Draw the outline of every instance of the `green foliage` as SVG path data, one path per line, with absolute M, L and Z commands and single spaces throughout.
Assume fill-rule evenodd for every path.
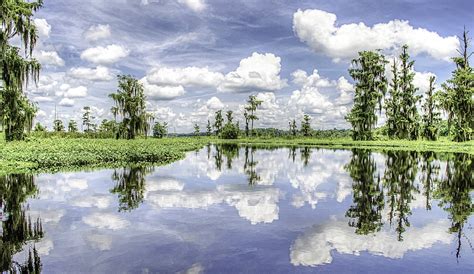
M 419 122 L 420 118 L 417 109 L 416 104 L 421 97 L 414 94 L 419 90 L 414 86 L 413 82 L 415 74 L 413 69 L 414 61 L 410 61 L 410 57 L 408 53 L 408 46 L 404 45 L 399 58 L 401 62 L 400 72 L 398 70 L 396 61 L 394 60 L 392 68 L 393 77 L 389 92 L 390 96 L 387 100 L 386 105 L 386 110 L 388 129 L 388 134 L 390 138 L 406 139 L 413 140 L 417 139 L 419 132 Z
M 24 94 L 23 90 L 31 77 L 36 82 L 39 76 L 40 65 L 32 56 L 33 50 L 35 46 L 37 38 L 37 31 L 33 19 L 34 14 L 42 5 L 42 1 L 30 2 L 22 0 L 14 1 L 1 1 L 0 6 L 1 21 L 2 29 L 0 35 L 0 76 L 1 80 L 0 89 L 0 122 L 4 125 L 6 141 L 21 140 L 24 138 L 24 133 L 31 130 L 34 117 L 37 111 L 37 107 L 31 103 Z M 10 45 L 10 40 L 19 39 L 24 49 L 24 58 L 20 52 L 20 48 L 15 46 Z
M 307 137 L 312 135 L 311 123 L 311 119 L 310 116 L 305 114 L 301 123 L 301 131 L 303 135 L 303 136 Z
M 35 126 L 33 130 L 35 132 L 45 132 L 47 130 L 46 127 L 41 124 L 42 123 L 37 122 L 35 125 Z
M 153 128 L 153 137 L 158 138 L 162 138 L 166 136 L 168 131 L 168 123 L 166 122 L 161 123 L 157 121 L 154 125 Z
M 423 122 L 423 134 L 422 134 L 425 139 L 434 141 L 437 140 L 439 133 L 439 124 L 441 120 L 440 114 L 437 110 L 438 106 L 433 94 L 434 88 L 435 77 L 431 76 L 429 80 L 429 88 L 426 93 L 426 98 L 423 107 L 424 112 L 422 120 Z
M 220 138 L 227 139 L 237 139 L 239 134 L 239 129 L 235 124 L 231 123 L 226 123 L 226 124 L 223 128 L 220 134 Z
M 58 132 L 63 132 L 65 130 L 62 120 L 56 119 L 55 121 L 54 119 L 53 126 L 53 131 Z
M 103 119 L 100 125 L 98 130 L 101 135 L 104 136 L 108 136 L 109 138 L 113 137 L 117 137 L 118 131 L 119 131 L 119 127 L 120 125 L 116 122 L 112 120 Z
M 441 107 L 447 112 L 449 125 L 453 124 L 454 140 L 458 142 L 468 141 L 473 139 L 474 125 L 474 70 L 469 63 L 469 59 L 471 55 L 469 52 L 469 45 L 468 32 L 464 30 L 463 37 L 463 48 L 461 52 L 461 57 L 452 58 L 457 67 L 452 73 L 451 79 L 442 85 L 442 91 L 438 92 L 437 96 L 439 97 Z
M 352 60 L 352 68 L 349 69 L 349 73 L 356 82 L 355 86 L 354 105 L 350 112 L 345 119 L 351 123 L 353 130 L 353 140 L 373 140 L 373 135 L 372 131 L 377 122 L 377 116 L 375 112 L 378 105 L 380 111 L 381 109 L 381 102 L 387 89 L 387 81 L 385 75 L 385 65 L 387 62 L 384 56 L 378 52 L 368 51 L 359 52 L 359 58 Z
M 145 101 L 146 99 L 143 86 L 138 80 L 129 75 L 118 75 L 118 91 L 108 96 L 114 100 L 115 106 L 111 109 L 116 119 L 119 115 L 121 119 L 118 137 L 128 139 L 134 139 L 138 135 L 146 135 L 149 128 L 149 122 L 153 116 L 146 112 L 146 105 Z
M 208 141 L 197 138 L 186 138 L 144 139 L 138 138 L 134 140 L 96 139 L 72 138 L 53 137 L 49 138 L 32 138 L 24 142 L 15 142 L 0 144 L 0 173 L 23 172 L 53 172 L 58 170 L 91 167 L 119 167 L 149 164 L 158 165 L 168 163 L 182 158 L 185 151 L 191 151 L 203 146 Z

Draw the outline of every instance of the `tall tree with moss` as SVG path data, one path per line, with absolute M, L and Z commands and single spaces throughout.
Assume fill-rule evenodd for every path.
M 387 127 L 387 133 L 390 138 L 396 138 L 398 129 L 398 121 L 400 118 L 400 84 L 398 66 L 396 59 L 394 59 L 392 65 L 391 72 L 393 76 L 391 83 L 390 82 L 389 97 L 385 101 L 385 106 L 387 122 L 386 121 Z
M 468 38 L 468 31 L 464 30 L 462 38 L 462 47 L 459 51 L 460 55 L 459 57 L 454 57 L 453 60 L 456 65 L 456 69 L 452 73 L 451 79 L 442 85 L 442 90 L 437 95 L 439 98 L 441 107 L 447 112 L 449 127 L 454 126 L 454 141 L 461 142 L 468 141 L 473 139 L 474 125 L 474 70 L 470 65 L 469 60 L 472 55 L 469 48 L 470 46 L 470 38 Z
M 377 121 L 377 116 L 376 111 L 377 107 L 381 112 L 382 101 L 387 89 L 387 82 L 385 74 L 385 66 L 387 62 L 384 56 L 378 52 L 372 51 L 359 52 L 359 58 L 352 60 L 352 67 L 349 69 L 349 73 L 356 82 L 355 86 L 354 105 L 350 112 L 346 117 L 346 120 L 351 123 L 353 131 L 352 136 L 354 140 L 373 140 L 373 135 L 372 131 L 376 125 Z
M 250 123 L 250 132 L 253 137 L 254 134 L 254 121 L 260 119 L 256 116 L 256 112 L 258 108 L 263 102 L 263 101 L 256 98 L 258 97 L 254 95 L 250 95 L 248 101 L 247 100 L 248 105 L 245 108 L 246 114 L 247 112 L 247 117 Z
M 309 115 L 305 114 L 301 123 L 301 131 L 303 135 L 304 136 L 306 137 L 311 136 L 311 130 L 312 132 L 311 125 L 311 118 Z
M 215 119 L 214 126 L 216 134 L 217 135 L 219 135 L 222 130 L 224 121 L 222 114 L 222 110 L 218 110 L 220 111 L 215 112 Z
M 152 119 L 152 115 L 146 112 L 146 104 L 145 102 L 146 98 L 143 85 L 135 78 L 129 75 L 118 75 L 118 87 L 117 92 L 109 95 L 114 101 L 116 110 L 112 109 L 115 115 L 120 115 L 122 120 L 119 127 L 123 130 L 120 133 L 120 137 L 127 139 L 135 139 L 136 136 L 141 135 L 146 135 L 149 127 L 149 124 Z
M 437 111 L 438 107 L 437 103 L 434 97 L 435 81 L 435 77 L 431 76 L 429 80 L 429 88 L 425 95 L 425 102 L 423 106 L 424 113 L 422 118 L 423 124 L 423 130 L 422 135 L 425 139 L 433 141 L 437 140 L 439 133 L 439 123 L 441 122 L 440 113 Z
M 416 140 L 419 134 L 419 124 L 420 116 L 419 116 L 416 104 L 420 100 L 421 96 L 415 95 L 418 89 L 413 83 L 415 74 L 413 69 L 414 65 L 414 61 L 409 59 L 408 46 L 404 45 L 402 48 L 402 52 L 399 57 L 401 62 L 400 77 L 400 101 L 399 103 L 400 109 L 397 121 L 398 126 L 396 135 L 401 139 L 405 139 Z
M 6 141 L 21 140 L 24 138 L 25 130 L 29 131 L 33 125 L 33 120 L 38 108 L 28 100 L 24 93 L 24 89 L 31 78 L 37 83 L 41 66 L 32 56 L 33 51 L 37 41 L 37 30 L 33 20 L 34 13 L 43 6 L 41 0 L 32 2 L 23 0 L 15 0 L 13 1 L 0 1 L 0 21 L 1 19 L 0 46 L 0 121 L 4 128 Z M 21 40 L 22 48 L 12 45 L 11 41 L 17 39 Z

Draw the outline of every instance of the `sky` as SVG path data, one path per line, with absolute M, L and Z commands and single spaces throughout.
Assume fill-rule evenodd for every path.
M 305 113 L 311 115 L 313 129 L 347 128 L 351 126 L 343 119 L 351 107 L 354 89 L 353 81 L 346 70 L 359 51 L 380 49 L 391 60 L 398 55 L 403 44 L 408 44 L 410 54 L 415 60 L 415 84 L 422 95 L 427 88 L 429 76 L 436 75 L 438 85 L 449 78 L 454 65 L 449 59 L 456 55 L 464 25 L 474 32 L 474 5 L 471 0 L 442 1 L 438 0 L 363 0 L 359 1 L 339 0 L 328 1 L 270 0 L 249 1 L 193 0 L 44 0 L 44 7 L 35 14 L 35 23 L 39 31 L 39 39 L 34 54 L 43 66 L 38 84 L 27 88 L 27 96 L 39 105 L 37 120 L 51 129 L 53 120 L 57 117 L 67 123 L 71 118 L 81 124 L 83 106 L 90 106 L 98 124 L 104 119 L 113 119 L 110 109 L 114 103 L 107 95 L 117 90 L 117 74 L 127 74 L 136 77 L 144 85 L 148 111 L 152 112 L 156 120 L 170 123 L 169 131 L 179 133 L 192 132 L 195 122 L 204 130 L 208 119 L 212 121 L 216 110 L 232 110 L 242 125 L 243 109 L 249 95 L 255 95 L 264 102 L 257 113 L 260 118 L 255 127 L 274 127 L 287 129 L 290 118 L 300 120 Z

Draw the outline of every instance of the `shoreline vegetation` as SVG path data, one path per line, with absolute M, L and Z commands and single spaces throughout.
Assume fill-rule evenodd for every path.
M 280 137 L 260 138 L 221 139 L 214 137 L 176 137 L 157 139 L 159 138 L 140 138 L 132 140 L 73 138 L 50 137 L 52 138 L 32 138 L 26 141 L 14 142 L 8 142 L 0 141 L 0 175 L 15 173 L 52 173 L 64 171 L 86 170 L 102 168 L 115 168 L 139 165 L 149 165 L 158 166 L 168 164 L 184 158 L 187 152 L 198 150 L 209 144 L 228 144 L 245 145 L 266 148 L 291 147 L 308 147 L 324 149 L 369 149 L 382 152 L 392 150 L 421 151 L 429 151 L 441 153 L 461 153 L 474 154 L 474 141 L 459 143 L 443 139 L 436 141 L 381 140 L 377 141 L 354 141 L 349 138 L 320 139 L 303 137 L 287 138 Z

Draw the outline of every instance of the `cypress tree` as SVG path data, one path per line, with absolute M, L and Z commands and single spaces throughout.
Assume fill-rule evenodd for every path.
M 453 58 L 456 68 L 452 73 L 452 78 L 442 85 L 442 91 L 438 93 L 442 108 L 447 112 L 449 128 L 454 124 L 454 140 L 458 142 L 468 141 L 473 139 L 474 123 L 474 70 L 469 63 L 469 59 L 472 53 L 469 53 L 469 43 L 468 32 L 465 30 L 462 37 L 463 46 L 460 52 L 461 56 Z
M 437 139 L 439 132 L 440 115 L 437 111 L 437 104 L 434 98 L 433 93 L 434 89 L 435 77 L 431 76 L 429 80 L 429 88 L 426 93 L 426 98 L 423 107 L 424 112 L 422 120 L 423 122 L 423 134 L 422 134 L 425 139 L 435 141 Z
M 1 22 L 2 28 L 0 35 L 0 122 L 5 127 L 5 137 L 6 141 L 20 140 L 24 138 L 24 134 L 25 130 L 29 131 L 32 127 L 33 119 L 37 111 L 37 107 L 31 103 L 24 94 L 24 88 L 31 77 L 36 83 L 38 79 L 41 66 L 32 56 L 33 51 L 37 40 L 37 30 L 33 20 L 34 13 L 43 5 L 41 0 L 33 2 L 22 0 L 14 1 L 2 1 L 0 5 Z M 19 38 L 24 48 L 24 56 L 21 55 L 20 48 L 10 44 L 10 41 Z
M 401 66 L 399 84 L 400 91 L 398 93 L 399 97 L 399 112 L 396 117 L 397 121 L 396 120 L 397 125 L 396 136 L 401 139 L 408 139 L 413 140 L 417 139 L 419 131 L 419 124 L 420 116 L 419 116 L 416 104 L 421 97 L 416 95 L 417 90 L 419 89 L 414 86 L 413 82 L 415 74 L 413 70 L 414 61 L 409 59 L 408 46 L 404 45 L 400 56 Z
M 377 123 L 377 116 L 375 112 L 378 107 L 381 112 L 381 101 L 387 90 L 387 81 L 385 75 L 385 66 L 387 62 L 384 56 L 378 52 L 370 51 L 359 52 L 359 58 L 352 60 L 352 68 L 349 69 L 349 73 L 356 82 L 355 86 L 354 105 L 349 114 L 346 116 L 346 120 L 350 122 L 352 126 L 353 132 L 352 136 L 354 140 L 369 140 L 373 139 L 373 135 L 372 131 Z

